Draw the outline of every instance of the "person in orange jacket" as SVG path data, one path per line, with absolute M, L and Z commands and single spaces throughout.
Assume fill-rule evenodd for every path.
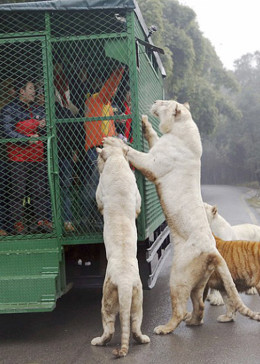
M 99 175 L 96 163 L 97 157 L 96 147 L 101 146 L 104 137 L 109 136 L 116 136 L 116 131 L 114 121 L 113 119 L 102 119 L 100 120 L 94 120 L 86 121 L 84 125 L 86 134 L 85 139 L 86 159 L 84 175 L 84 186 L 82 200 L 85 213 L 84 213 L 86 220 L 91 214 L 92 218 L 96 211 L 95 198 L 95 194 L 99 179 Z M 114 70 L 113 70 L 106 82 L 101 87 L 100 91 L 95 93 L 86 99 L 86 103 L 85 116 L 90 118 L 95 117 L 101 117 L 114 116 L 113 107 L 112 109 L 111 101 L 116 92 L 122 78 L 124 71 L 124 67 L 122 66 Z M 98 215 L 94 218 L 94 220 L 98 220 Z
M 108 79 L 101 88 L 99 92 L 95 93 L 86 100 L 86 110 L 85 117 L 100 117 L 113 116 L 114 114 L 112 106 L 111 101 L 117 90 L 119 84 L 122 78 L 124 72 L 124 68 L 120 67 L 112 72 Z M 112 136 L 116 135 L 114 120 L 108 120 L 101 120 L 89 121 L 85 122 L 86 140 L 85 147 L 87 151 L 91 148 L 96 147 L 101 145 L 104 137 L 108 136 Z

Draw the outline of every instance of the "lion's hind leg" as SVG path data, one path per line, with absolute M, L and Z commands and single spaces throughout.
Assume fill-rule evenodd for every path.
M 190 294 L 190 287 L 183 282 L 179 282 L 175 284 L 171 281 L 171 296 L 172 312 L 172 316 L 168 323 L 164 325 L 160 325 L 155 328 L 154 331 L 157 334 L 161 334 L 163 335 L 168 334 L 175 330 L 182 321 L 187 318 L 187 302 L 189 298 Z M 171 276 L 175 273 L 172 271 Z
M 104 283 L 101 314 L 102 314 L 103 333 L 101 337 L 97 337 L 91 340 L 91 344 L 101 346 L 106 344 L 112 339 L 115 329 L 115 324 L 116 316 L 119 310 L 118 297 L 118 291 L 115 285 L 111 283 L 108 278 Z
M 204 283 L 198 287 L 193 288 L 190 296 L 192 301 L 193 307 L 193 311 L 191 315 L 185 321 L 187 325 L 192 326 L 199 325 L 203 324 L 204 306 L 205 306 L 203 300 L 203 294 L 205 285 Z
M 150 342 L 150 338 L 146 335 L 143 335 L 141 331 L 141 327 L 143 315 L 143 311 L 142 307 L 143 303 L 143 297 L 142 286 L 139 282 L 138 286 L 133 288 L 133 294 L 131 310 L 132 328 L 133 337 L 137 342 L 141 344 L 148 343 Z

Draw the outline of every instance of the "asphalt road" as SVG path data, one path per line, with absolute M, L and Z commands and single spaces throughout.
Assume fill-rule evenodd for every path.
M 101 289 L 72 289 L 72 290 L 58 301 L 56 309 L 49 313 L 0 315 L 0 364 L 99 364 L 114 363 L 112 349 L 120 343 L 120 336 L 118 324 L 115 335 L 111 343 L 105 347 L 94 347 L 90 345 L 91 338 L 101 334 L 102 330 L 100 311 Z M 171 313 L 168 282 L 171 259 L 168 259 L 155 287 L 150 291 L 144 291 L 144 316 L 142 328 L 144 333 L 150 336 L 152 343 L 144 345 L 137 345 L 132 340 L 128 357 L 119 360 L 126 364 L 166 364 L 170 363 L 183 364 L 227 364 L 231 363 L 242 364 L 255 364 L 260 363 L 260 347 L 259 343 L 260 323 L 238 315 L 236 322 L 223 324 L 217 322 L 217 318 L 223 311 L 223 307 L 212 307 L 207 302 L 205 312 L 204 325 L 197 327 L 186 327 L 183 322 L 173 333 L 166 336 L 156 336 L 153 332 L 154 327 L 167 321 Z M 248 207 L 244 199 L 249 192 L 247 189 L 224 186 L 203 186 L 203 196 L 205 201 L 212 204 L 217 204 L 222 215 L 232 223 L 251 222 L 259 217 L 254 210 Z M 259 297 L 242 295 L 244 301 L 251 309 L 260 311 L 260 304 Z

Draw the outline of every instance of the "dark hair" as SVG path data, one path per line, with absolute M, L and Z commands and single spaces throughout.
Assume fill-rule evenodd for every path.
M 33 81 L 32 79 L 28 77 L 29 78 L 25 77 L 20 77 L 14 82 L 14 86 L 16 91 L 20 91 L 21 89 L 25 89 L 26 86 L 29 82 L 34 83 L 34 79 Z

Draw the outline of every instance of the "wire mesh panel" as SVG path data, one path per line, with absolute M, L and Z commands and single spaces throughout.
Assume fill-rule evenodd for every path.
M 16 41 L 1 41 L 0 46 L 0 75 L 1 83 L 0 90 L 1 140 L 1 152 L 0 161 L 1 165 L 0 184 L 1 204 L 0 222 L 1 236 L 11 235 L 15 234 L 20 237 L 24 237 L 29 234 L 40 234 L 53 233 L 52 216 L 49 184 L 47 170 L 47 121 L 44 96 L 44 78 L 43 73 L 42 42 L 38 40 L 22 40 Z
M 97 209 L 95 194 L 99 178 L 97 167 L 97 156 L 96 147 L 101 146 L 104 137 L 118 135 L 126 140 L 133 141 L 132 118 L 126 116 L 131 114 L 130 86 L 129 77 L 129 56 L 127 27 L 125 17 L 114 12 L 99 12 L 86 13 L 72 12 L 68 21 L 63 13 L 50 17 L 52 39 L 53 81 L 55 97 L 55 120 L 57 140 L 56 156 L 59 179 L 60 193 L 58 208 L 62 226 L 63 236 L 76 237 L 90 235 L 92 240 L 94 235 L 103 233 L 103 219 Z
M 86 242 L 102 241 L 103 221 L 95 202 L 95 193 L 99 178 L 96 162 L 97 158 L 96 147 L 100 147 L 105 136 L 119 136 L 141 151 L 142 145 L 141 114 L 147 113 L 153 101 L 162 97 L 162 81 L 153 53 L 141 45 L 135 47 L 135 36 L 145 39 L 142 28 L 137 19 L 135 25 L 131 13 L 121 9 L 114 11 L 89 11 L 21 12 L 1 13 L 0 33 L 5 38 L 0 45 L 0 60 L 1 70 L 0 79 L 2 83 L 0 100 L 2 136 L 1 143 L 2 168 L 0 193 L 3 198 L 3 220 L 0 224 L 2 236 L 15 234 L 21 238 L 29 234 L 54 234 L 62 239 L 68 238 L 70 242 L 84 238 Z M 145 216 L 140 227 L 145 235 L 146 224 L 158 224 L 157 217 L 162 216 L 154 187 L 138 175 L 139 187 L 145 186 Z M 8 171 L 8 180 L 6 184 L 6 171 Z
M 99 271 L 103 274 L 104 252 L 96 242 L 103 242 L 103 219 L 97 208 L 95 194 L 99 179 L 96 148 L 102 145 L 103 138 L 107 136 L 118 136 L 139 150 L 148 149 L 142 138 L 141 114 L 147 113 L 153 101 L 162 97 L 162 77 L 153 53 L 145 47 L 136 43 L 137 38 L 146 40 L 142 17 L 133 11 L 137 3 L 130 0 L 102 1 L 98 0 L 77 2 L 77 9 L 73 0 L 29 1 L 10 5 L 14 0 L 8 0 L 0 4 L 0 238 L 0 287 L 4 294 L 0 300 L 0 312 L 19 312 L 52 310 L 58 297 L 64 292 L 70 268 L 76 262 L 93 263 L 93 272 Z M 156 230 L 163 220 L 155 190 L 139 172 L 135 171 L 139 188 L 142 195 L 142 211 L 137 222 L 139 239 L 144 241 L 152 231 Z M 64 255 L 62 245 L 70 245 L 64 248 Z M 65 276 L 65 264 L 68 269 Z
M 150 114 L 151 107 L 155 100 L 159 99 L 163 99 L 162 77 L 155 59 L 154 54 L 150 49 L 143 45 L 138 43 L 137 40 L 136 45 L 138 72 L 138 80 L 139 102 L 140 119 L 142 114 L 148 115 L 150 121 L 156 131 L 160 134 L 158 128 L 158 120 Z M 145 204 L 142 213 L 145 217 L 145 221 L 146 231 L 143 230 L 142 233 L 148 235 L 156 229 L 164 220 L 164 218 L 154 185 L 150 182 L 144 179 L 144 194 Z M 144 40 L 143 31 L 136 17 L 135 26 L 136 37 Z M 146 152 L 148 149 L 148 145 L 145 140 L 142 147 Z M 139 124 L 140 132 L 141 134 L 141 124 Z
M 126 23 L 124 13 L 120 14 L 115 11 L 108 11 L 104 12 L 100 11 L 86 11 L 81 13 L 80 15 L 78 11 L 70 11 L 69 15 L 65 12 L 56 12 L 51 15 L 51 35 L 54 37 L 81 36 L 85 36 L 94 35 L 94 36 L 103 34 L 107 36 L 109 34 L 116 33 L 120 33 L 126 30 Z
M 0 15 L 0 31 L 1 37 L 12 34 L 21 33 L 26 33 L 45 32 L 45 22 L 44 13 L 38 12 L 40 13 L 32 13 L 25 15 L 23 12 L 14 14 L 15 13 L 2 12 Z

